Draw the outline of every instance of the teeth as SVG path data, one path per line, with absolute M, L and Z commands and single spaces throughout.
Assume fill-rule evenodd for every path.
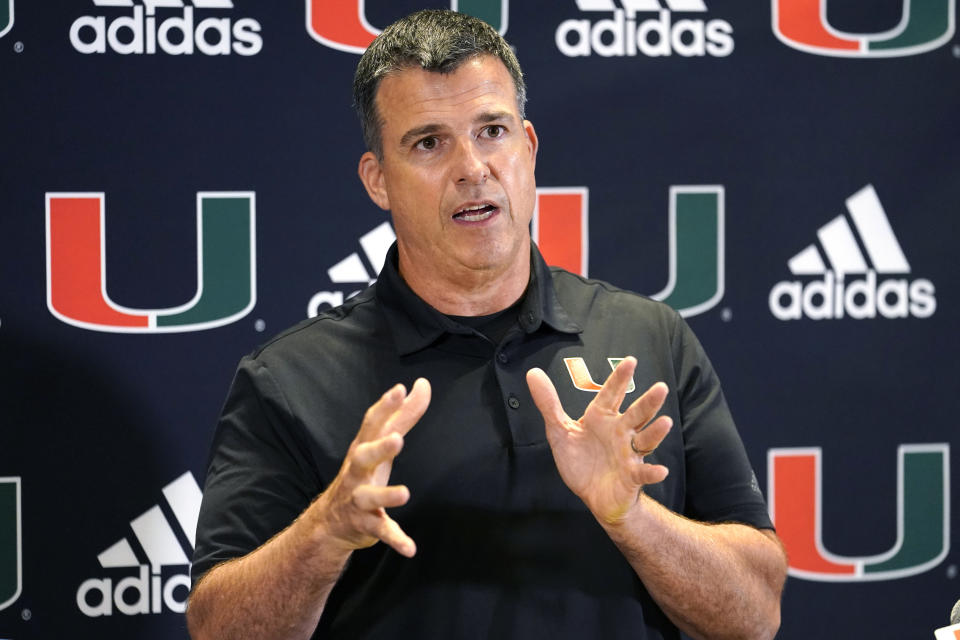
M 470 221 L 480 221 L 484 220 L 488 218 L 493 214 L 493 210 L 482 212 L 472 215 L 468 213 L 463 213 L 460 217 L 461 220 Z M 467 211 L 472 211 L 468 209 Z
M 474 222 L 488 219 L 496 209 L 493 205 L 485 204 L 480 204 L 466 207 L 457 212 L 456 218 L 460 220 Z

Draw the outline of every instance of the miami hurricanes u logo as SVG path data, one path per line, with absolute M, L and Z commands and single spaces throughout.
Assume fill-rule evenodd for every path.
M 869 34 L 858 34 L 842 32 L 831 27 L 827 19 L 827 0 L 771 0 L 773 29 L 777 37 L 786 44 L 801 51 L 820 55 L 850 57 L 888 57 L 914 55 L 935 49 L 951 39 L 955 29 L 955 0 L 902 0 L 902 17 L 900 23 L 891 30 Z
M 14 603 L 20 595 L 22 587 L 21 528 L 20 477 L 1 477 L 0 482 L 0 611 Z
M 891 550 L 875 556 L 845 557 L 832 554 L 823 547 L 821 532 L 822 523 L 821 448 L 793 448 L 771 449 L 768 454 L 768 492 L 770 513 L 778 534 L 787 549 L 790 575 L 816 581 L 865 581 L 901 578 L 924 572 L 939 564 L 949 552 L 949 444 L 905 444 L 898 448 L 897 540 Z
M 306 0 L 306 27 L 308 32 L 315 40 L 331 48 L 353 53 L 363 53 L 380 31 L 367 21 L 364 8 L 365 0 Z M 502 36 L 506 33 L 509 0 L 450 0 L 450 9 L 479 18 L 496 28 Z
M 251 192 L 197 192 L 197 291 L 193 298 L 183 305 L 162 309 L 133 309 L 120 306 L 108 297 L 106 285 L 104 222 L 105 198 L 104 193 L 48 193 L 46 197 L 47 305 L 52 315 L 69 324 L 96 331 L 135 333 L 182 332 L 213 328 L 234 322 L 247 314 L 255 305 L 255 245 L 254 236 L 255 194 Z
M 13 0 L 0 0 L 0 37 L 2 37 L 12 28 L 14 19 L 14 7 Z
M 573 383 L 574 387 L 580 390 L 592 392 L 599 392 L 602 387 L 602 383 L 594 381 L 583 358 L 581 357 L 569 357 L 563 359 L 565 365 Z M 612 372 L 623 361 L 624 357 L 607 357 Z M 625 393 L 632 393 L 636 388 L 634 380 L 631 379 Z
M 651 297 L 669 304 L 683 316 L 693 316 L 713 308 L 724 296 L 724 187 L 719 185 L 677 185 L 670 187 L 668 231 L 669 257 L 669 278 L 665 288 Z M 532 222 L 532 236 L 547 263 L 586 276 L 588 260 L 588 192 L 586 187 L 537 188 L 537 203 Z

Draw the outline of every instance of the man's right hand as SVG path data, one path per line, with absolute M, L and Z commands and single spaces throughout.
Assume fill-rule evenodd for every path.
M 203 577 L 191 594 L 187 617 L 191 635 L 199 640 L 263 638 L 301 640 L 311 637 L 316 628 L 328 597 L 353 550 L 368 547 L 381 540 L 406 557 L 414 556 L 416 545 L 386 513 L 385 509 L 407 503 L 410 491 L 404 486 L 387 486 L 393 461 L 403 446 L 403 437 L 423 415 L 430 401 L 430 384 L 422 378 L 415 382 L 409 394 L 399 384 L 388 391 L 369 409 L 337 475 L 323 493 L 288 527 L 251 553 L 216 566 Z
M 410 496 L 408 488 L 401 485 L 387 486 L 393 461 L 403 447 L 403 438 L 426 411 L 431 397 L 431 387 L 426 379 L 418 378 L 408 395 L 402 384 L 395 385 L 367 410 L 359 432 L 351 444 L 338 474 L 309 510 L 319 519 L 319 526 L 346 551 L 369 547 L 381 540 L 406 557 L 411 557 L 417 552 L 415 543 L 386 512 L 386 508 L 400 506 L 406 503 Z

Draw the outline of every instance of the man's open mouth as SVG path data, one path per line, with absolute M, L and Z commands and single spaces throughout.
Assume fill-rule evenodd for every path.
M 493 215 L 499 209 L 495 206 L 490 204 L 479 204 L 466 207 L 454 214 L 454 219 L 469 222 L 479 222 L 487 219 Z

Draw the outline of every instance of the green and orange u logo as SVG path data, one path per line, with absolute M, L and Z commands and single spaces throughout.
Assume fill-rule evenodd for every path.
M 307 17 L 306 22 L 308 32 L 315 40 L 331 48 L 354 53 L 362 53 L 380 32 L 367 21 L 364 9 L 364 0 L 306 0 Z M 479 18 L 491 25 L 503 36 L 506 32 L 509 0 L 450 0 L 450 9 Z
M 574 387 L 580 390 L 592 392 L 599 392 L 602 387 L 602 383 L 594 381 L 583 358 L 581 357 L 569 357 L 563 359 L 565 365 L 573 383 Z M 622 357 L 609 357 L 607 360 L 612 371 L 617 367 L 624 358 Z M 625 393 L 630 393 L 636 390 L 635 383 L 632 378 Z
M 685 317 L 702 313 L 716 306 L 724 295 L 725 207 L 725 191 L 723 185 L 672 185 L 670 189 L 668 228 L 669 270 L 668 281 L 664 289 L 650 297 L 665 302 Z M 533 216 L 531 233 L 546 262 L 586 277 L 588 262 L 588 191 L 586 187 L 565 187 L 547 188 L 537 187 L 537 204 Z
M 955 0 L 902 0 L 902 18 L 898 25 L 887 31 L 869 34 L 859 34 L 842 32 L 831 27 L 827 19 L 827 0 L 771 0 L 773 29 L 777 37 L 786 44 L 801 51 L 821 55 L 848 57 L 890 57 L 912 55 L 932 50 L 944 44 L 952 38 L 955 28 Z
M 830 553 L 822 544 L 822 517 L 821 448 L 793 448 L 771 449 L 768 455 L 768 494 L 771 517 L 788 552 L 790 576 L 818 581 L 865 581 L 901 578 L 924 572 L 939 564 L 949 552 L 949 444 L 905 444 L 898 447 L 897 541 L 887 552 L 875 556 L 845 557 Z
M 47 303 L 52 314 L 66 323 L 91 330 L 132 333 L 186 332 L 212 328 L 228 324 L 245 316 L 255 306 L 255 194 L 251 192 L 197 192 L 197 291 L 193 298 L 183 305 L 162 309 L 133 309 L 120 306 L 108 297 L 106 285 L 104 223 L 105 197 L 103 193 L 48 193 L 46 200 Z
M 14 5 L 13 0 L 0 0 L 0 37 L 2 37 L 12 28 L 14 19 Z
M 0 610 L 5 609 L 16 601 L 20 594 L 22 586 L 21 531 L 20 477 L 1 477 L 0 482 Z

